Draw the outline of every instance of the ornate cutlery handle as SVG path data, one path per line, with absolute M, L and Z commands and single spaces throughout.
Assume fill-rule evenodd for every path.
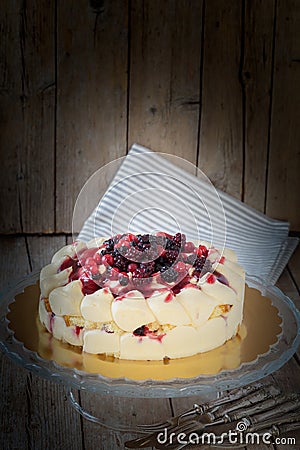
M 300 396 L 295 394 L 289 397 L 285 397 L 285 401 L 278 405 L 278 407 L 274 409 L 275 408 L 269 409 L 259 414 L 255 414 L 254 416 L 250 418 L 250 421 L 252 425 L 265 421 L 280 414 L 282 416 L 281 417 L 285 414 L 298 408 L 299 408 L 299 400 Z M 247 413 L 247 411 L 245 411 L 245 416 Z
M 210 410 L 213 412 L 217 408 L 228 403 L 247 397 L 251 394 L 258 391 L 267 389 L 274 386 L 268 384 L 260 383 L 256 383 L 245 387 L 239 388 L 232 390 L 227 394 L 221 396 L 215 400 L 202 404 L 203 412 Z
M 283 431 L 287 425 L 290 426 L 294 425 L 293 426 L 297 427 L 297 422 L 299 425 L 300 417 L 300 411 L 296 411 L 298 412 L 291 413 L 289 414 L 284 417 L 272 417 L 259 423 L 255 423 L 248 428 L 246 432 L 257 432 L 263 430 L 264 430 L 269 427 L 275 426 L 280 427 L 282 433 Z
M 213 414 L 215 419 L 223 416 L 232 412 L 236 410 L 240 410 L 241 408 L 250 407 L 269 398 L 273 401 L 277 398 L 280 393 L 280 391 L 277 387 L 273 386 L 269 386 L 268 388 L 263 388 L 258 391 L 256 391 L 246 397 L 240 399 L 235 401 L 229 405 L 219 406 L 214 412 L 208 411 L 208 414 Z
M 276 430 L 278 436 L 291 431 L 298 430 L 300 427 L 300 420 L 293 422 L 275 426 Z

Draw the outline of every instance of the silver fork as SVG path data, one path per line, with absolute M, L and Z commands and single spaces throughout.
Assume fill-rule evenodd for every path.
M 260 438 L 267 435 L 271 438 L 271 437 L 275 438 L 281 436 L 286 433 L 300 429 L 299 412 L 289 415 L 283 419 L 278 417 L 275 420 L 273 417 L 269 424 L 263 423 L 256 427 L 251 427 L 251 432 L 257 434 Z M 210 443 L 208 448 L 217 448 L 221 449 L 223 448 L 228 449 L 228 447 L 236 449 L 245 448 L 245 443 L 238 443 L 234 444 L 228 440 L 225 440 L 221 443 Z M 173 450 L 181 450 L 185 448 L 190 443 L 185 443 L 175 447 L 173 445 Z M 156 445 L 155 448 L 160 449 L 165 448 L 169 448 L 164 446 Z M 250 433 L 250 428 L 246 431 Z M 192 431 L 198 431 L 195 429 Z M 267 427 L 270 426 L 270 428 Z
M 200 432 L 206 428 L 237 421 L 242 420 L 247 416 L 247 425 L 255 425 L 261 421 L 276 417 L 276 415 L 286 413 L 298 408 L 300 396 L 296 394 L 286 396 L 282 394 L 278 396 L 278 390 L 276 390 L 277 395 L 272 396 L 273 389 L 268 390 L 264 390 L 260 398 L 254 393 L 247 398 L 248 402 L 243 401 L 238 408 L 232 405 L 228 405 L 228 407 L 206 413 L 198 420 L 188 420 L 173 426 L 166 427 L 165 431 L 169 436 L 172 431 L 173 436 L 177 436 L 181 433 L 191 432 L 195 431 Z M 129 448 L 144 448 L 151 445 L 155 446 L 158 442 L 157 438 L 160 430 L 146 436 L 127 442 L 126 445 Z M 173 444 L 167 445 L 157 448 L 173 448 Z M 251 414 L 255 417 L 250 418 Z M 185 447 L 177 447 L 179 449 Z M 205 423 L 203 419 L 206 419 Z
M 165 422 L 161 422 L 153 424 L 145 424 L 137 425 L 137 428 L 146 433 L 156 432 L 179 425 L 179 424 L 184 418 L 196 415 L 200 416 L 204 414 L 210 410 L 214 410 L 222 405 L 227 404 L 230 402 L 238 400 L 245 397 L 245 398 L 252 393 L 264 390 L 273 388 L 275 393 L 275 388 L 270 384 L 257 383 L 256 385 L 250 385 L 245 388 L 239 388 L 231 391 L 227 394 L 221 396 L 213 401 L 204 403 L 200 405 L 195 403 L 192 408 L 183 412 L 176 416 L 166 420 Z
M 299 424 L 299 417 L 300 411 L 299 404 L 300 394 L 294 394 L 287 396 L 283 394 L 276 398 L 267 399 L 257 405 L 253 405 L 245 409 L 239 409 L 234 412 L 224 411 L 224 417 L 215 416 L 215 420 L 204 425 L 200 423 L 198 427 L 194 426 L 189 429 L 189 432 L 197 432 L 200 436 L 204 429 L 210 428 L 210 432 L 215 427 L 227 423 L 240 421 L 245 423 L 245 429 L 249 432 L 261 432 L 262 435 L 269 426 L 273 427 L 276 425 L 280 426 L 282 433 L 284 429 L 296 429 Z M 181 450 L 190 444 L 184 444 L 174 447 L 173 443 L 170 445 L 161 446 L 154 444 L 157 448 L 171 448 L 175 450 Z M 180 426 L 174 432 L 178 437 L 180 433 L 186 433 Z M 223 445 L 218 444 L 218 448 L 227 447 L 230 443 L 225 441 Z

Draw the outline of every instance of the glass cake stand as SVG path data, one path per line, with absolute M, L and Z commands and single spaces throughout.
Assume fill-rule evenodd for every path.
M 231 345 L 249 347 L 246 353 L 252 356 L 229 369 L 220 367 L 208 373 L 197 373 L 197 364 L 211 352 L 194 357 L 171 361 L 171 366 L 164 366 L 163 362 L 131 362 L 118 366 L 119 362 L 104 362 L 103 367 L 110 366 L 118 370 L 108 377 L 107 372 L 100 373 L 84 370 L 76 362 L 73 367 L 66 367 L 60 362 L 47 358 L 36 348 L 17 338 L 19 331 L 13 328 L 11 314 L 17 303 L 16 299 L 27 293 L 17 307 L 32 315 L 37 313 L 36 309 L 31 313 L 30 308 L 38 303 L 38 284 L 39 272 L 35 272 L 17 283 L 1 295 L 0 314 L 0 348 L 13 360 L 25 368 L 44 378 L 63 384 L 66 388 L 68 398 L 75 409 L 87 419 L 119 431 L 128 431 L 128 427 L 121 424 L 104 423 L 105 421 L 84 410 L 76 400 L 72 389 L 89 391 L 104 396 L 127 397 L 129 402 L 144 399 L 197 396 L 201 399 L 211 398 L 220 392 L 247 385 L 265 377 L 282 367 L 294 354 L 300 344 L 300 315 L 293 302 L 276 287 L 265 285 L 262 280 L 247 276 L 248 294 L 253 291 L 259 296 L 251 307 L 252 299 L 246 300 L 252 312 L 248 313 L 249 335 L 256 334 L 256 322 L 259 316 L 263 316 L 263 325 L 257 338 L 242 343 L 236 342 L 220 350 L 216 355 L 232 352 Z M 150 378 L 140 374 L 140 377 L 130 376 L 135 373 L 135 367 L 142 373 L 159 374 Z M 265 337 L 273 335 L 266 348 L 260 346 Z M 169 377 L 163 375 L 164 371 L 173 375 Z M 124 368 L 124 376 L 117 375 Z M 269 311 L 276 312 L 275 316 L 270 315 Z M 133 370 L 128 372 L 128 364 Z M 271 322 L 268 328 L 268 317 Z M 97 358 L 97 363 L 102 364 Z M 23 319 L 23 325 L 27 321 Z M 77 356 L 81 357 L 77 350 Z

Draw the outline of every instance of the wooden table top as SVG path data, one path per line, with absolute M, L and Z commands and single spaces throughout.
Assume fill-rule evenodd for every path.
M 299 81 L 300 59 L 300 1 L 294 0 L 164 0 L 51 0 L 2 0 L 0 11 L 0 194 L 1 286 L 21 278 L 47 264 L 53 252 L 71 239 L 72 215 L 75 201 L 82 186 L 95 171 L 114 159 L 124 156 L 135 142 L 155 150 L 183 157 L 202 170 L 216 187 L 271 217 L 289 221 L 292 230 L 300 230 L 299 190 L 300 186 L 299 128 L 300 95 Z M 68 403 L 63 386 L 39 378 L 1 355 L 1 394 L 0 449 L 104 449 L 111 450 L 124 448 L 124 441 L 135 435 L 110 431 L 83 419 Z M 81 392 L 75 396 L 87 410 L 104 410 L 127 419 L 128 423 L 153 421 L 153 415 L 166 418 L 187 408 L 197 399 L 167 399 L 150 402 L 135 403 L 125 410 L 122 399 L 103 398 Z M 299 306 L 300 272 L 300 252 L 298 248 L 277 284 Z M 286 390 L 299 392 L 299 356 L 295 355 L 284 367 L 268 378 Z M 289 448 L 300 448 L 300 433 L 297 446 Z M 276 449 L 286 448 L 276 444 Z
M 67 400 L 64 387 L 53 382 L 43 379 L 20 367 L 1 353 L 1 412 L 0 445 L 1 449 L 70 449 L 83 450 L 104 449 L 111 450 L 124 448 L 124 442 L 138 435 L 128 433 L 114 432 L 84 419 L 72 408 Z M 1 238 L 1 268 L 1 283 L 3 287 L 12 280 L 19 279 L 47 263 L 56 249 L 70 241 L 70 236 L 63 235 L 59 236 L 14 236 Z M 200 398 L 165 399 L 141 400 L 133 403 L 128 408 L 128 401 L 121 398 L 104 397 L 88 393 L 75 391 L 75 397 L 85 409 L 94 413 L 101 411 L 108 415 L 113 411 L 118 421 L 118 416 L 128 424 L 143 423 L 152 423 L 154 415 L 157 420 L 167 418 L 188 408 Z M 299 294 L 300 284 L 300 249 L 299 246 L 276 285 L 294 301 L 299 308 L 300 302 Z M 287 392 L 300 392 L 299 352 L 282 368 L 267 378 Z M 288 435 L 297 438 L 297 444 L 287 448 L 297 450 L 300 442 L 300 431 Z M 276 449 L 283 449 L 288 447 L 276 444 Z M 259 444 L 259 449 L 268 448 Z

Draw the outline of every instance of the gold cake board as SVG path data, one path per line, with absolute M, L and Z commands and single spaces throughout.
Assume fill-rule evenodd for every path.
M 108 378 L 127 378 L 133 380 L 167 380 L 175 378 L 191 378 L 203 375 L 216 375 L 222 371 L 237 369 L 244 363 L 255 361 L 258 356 L 267 353 L 272 345 L 276 343 L 281 332 L 281 319 L 276 308 L 268 297 L 264 297 L 259 290 L 246 286 L 243 323 L 237 336 L 230 340 L 220 347 L 205 353 L 198 354 L 193 356 L 165 361 L 131 361 L 85 353 L 81 352 L 81 347 L 72 346 L 56 340 L 40 323 L 38 319 L 38 305 L 40 292 L 38 283 L 25 287 L 25 291 L 15 296 L 15 301 L 10 304 L 10 311 L 7 316 L 9 322 L 9 327 L 14 333 L 15 338 L 24 345 L 27 349 L 37 353 L 40 357 L 46 360 L 52 360 L 62 367 L 77 369 L 92 374 L 96 373 Z

